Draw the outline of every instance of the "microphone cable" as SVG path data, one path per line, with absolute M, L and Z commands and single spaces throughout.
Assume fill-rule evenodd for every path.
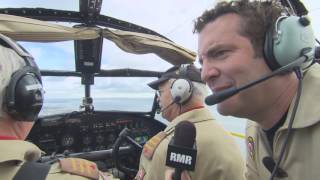
M 280 154 L 275 166 L 269 179 L 269 180 L 273 180 L 274 178 L 277 174 L 279 166 L 284 155 L 285 150 L 289 140 L 290 136 L 292 132 L 292 127 L 296 113 L 300 100 L 302 89 L 302 80 L 303 76 L 300 68 L 295 68 L 294 70 L 297 76 L 299 83 L 298 81 L 298 86 L 296 99 L 294 105 L 291 115 L 290 120 L 288 126 L 287 134 L 285 138 L 284 142 L 280 150 Z
M 171 102 L 171 103 L 162 109 L 161 108 L 159 112 L 161 113 L 165 111 L 166 110 L 176 102 L 174 101 Z
M 181 99 L 176 97 L 171 103 L 162 109 L 161 109 L 157 112 L 161 113 L 168 109 L 169 107 L 176 103 L 177 103 L 177 106 L 178 104 L 180 108 L 179 113 L 180 115 L 181 113 L 181 104 L 177 102 L 181 101 L 179 100 Z

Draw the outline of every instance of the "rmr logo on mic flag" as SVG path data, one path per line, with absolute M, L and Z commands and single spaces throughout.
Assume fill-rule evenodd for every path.
M 173 145 L 171 142 L 168 146 L 167 153 L 166 161 L 166 165 L 170 167 L 188 170 L 194 170 L 195 168 L 197 152 L 197 150 L 192 148 L 188 148 L 180 146 Z

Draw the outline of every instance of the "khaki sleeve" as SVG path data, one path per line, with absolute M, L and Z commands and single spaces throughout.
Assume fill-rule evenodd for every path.
M 145 169 L 144 164 L 146 160 L 144 156 L 142 155 L 144 154 L 141 154 L 140 159 L 139 168 L 137 173 L 134 179 L 135 180 L 143 180 L 143 179 L 145 175 Z
M 106 172 L 102 172 L 97 169 L 95 163 L 83 159 L 73 158 L 66 158 L 68 159 L 58 160 L 60 161 L 53 164 L 52 164 L 46 180 L 95 180 L 93 179 L 100 180 L 118 180 L 120 179 L 113 177 L 112 173 Z M 92 168 L 95 167 L 94 169 Z

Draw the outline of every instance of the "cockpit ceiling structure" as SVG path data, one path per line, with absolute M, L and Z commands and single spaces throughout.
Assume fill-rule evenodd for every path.
M 124 51 L 135 54 L 141 54 L 154 53 L 166 61 L 174 65 L 194 62 L 197 54 L 192 51 L 182 47 L 171 41 L 162 37 L 155 35 L 109 28 L 102 28 L 95 26 L 90 27 L 88 26 L 79 26 L 69 27 L 48 22 L 34 19 L 11 15 L 4 14 L 0 14 L 0 32 L 18 41 L 39 42 L 52 42 L 74 40 L 80 40 L 95 39 L 101 36 L 115 43 L 118 47 Z

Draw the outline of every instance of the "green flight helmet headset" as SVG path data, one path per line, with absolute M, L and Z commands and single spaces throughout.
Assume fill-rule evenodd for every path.
M 315 38 L 309 19 L 307 17 L 289 16 L 280 16 L 276 21 L 272 27 L 267 31 L 265 39 L 264 50 L 264 54 L 268 67 L 273 71 L 289 64 L 297 59 L 302 56 L 306 56 L 306 60 L 303 66 L 309 66 L 314 58 Z

